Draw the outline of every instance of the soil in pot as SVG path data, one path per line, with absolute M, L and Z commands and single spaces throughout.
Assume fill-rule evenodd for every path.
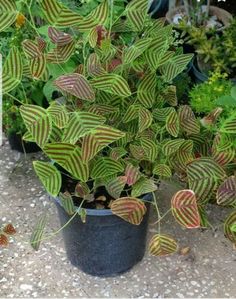
M 22 139 L 22 135 L 14 132 L 12 132 L 8 134 L 8 138 L 10 146 L 12 150 L 16 150 L 22 153 L 29 153 L 38 152 L 42 150 L 40 148 L 36 143 L 32 142 L 26 142 L 23 140 Z
M 68 258 L 72 264 L 90 275 L 105 277 L 118 275 L 129 270 L 143 258 L 145 252 L 146 238 L 148 225 L 149 205 L 147 203 L 147 211 L 141 224 L 137 226 L 129 223 L 118 217 L 112 214 L 111 210 L 108 207 L 109 201 L 108 199 L 104 209 L 99 209 L 87 208 L 92 206 L 92 203 L 86 205 L 86 223 L 82 222 L 80 217 L 75 217 L 72 221 L 63 231 L 63 235 Z M 61 224 L 63 225 L 71 218 L 61 206 L 58 199 L 56 203 Z M 100 195 L 108 198 L 107 194 L 102 187 L 94 194 L 97 199 Z M 152 195 L 146 195 L 144 200 L 151 201 Z M 71 189 L 74 182 L 70 181 L 71 186 L 67 185 L 66 190 Z M 74 201 L 77 207 L 79 202 Z

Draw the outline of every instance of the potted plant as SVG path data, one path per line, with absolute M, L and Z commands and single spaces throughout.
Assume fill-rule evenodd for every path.
M 38 58 L 42 66 L 46 62 L 46 66 L 53 61 L 60 63 L 73 57 L 77 62 L 75 69 L 64 74 L 53 80 L 53 85 L 62 96 L 51 104 L 47 109 L 32 104 L 23 104 L 20 109 L 28 132 L 26 137 L 39 145 L 50 160 L 49 162 L 35 161 L 34 166 L 36 172 L 48 192 L 56 201 L 63 227 L 68 256 L 71 262 L 90 274 L 97 275 L 112 275 L 128 270 L 144 256 L 149 206 L 160 178 L 171 176 L 171 170 L 167 163 L 166 152 L 162 152 L 163 142 L 180 135 L 178 118 L 175 108 L 177 101 L 174 86 L 170 84 L 174 78 L 183 71 L 192 58 L 192 54 L 184 54 L 176 47 L 170 26 L 165 27 L 162 21 L 151 20 L 147 15 L 147 1 L 131 1 L 118 19 L 113 17 L 113 2 L 104 1 L 86 17 L 82 17 L 55 0 L 52 7 L 49 0 L 44 0 L 40 5 L 45 18 L 51 25 L 48 29 L 47 45 L 42 55 Z M 177 243 L 171 238 L 160 234 L 151 241 L 152 253 L 163 254 L 174 252 L 177 248 Z M 38 66 L 31 58 L 31 49 L 37 49 L 36 41 L 27 41 L 22 43 L 33 70 Z M 42 217 L 30 241 L 34 247 L 38 247 L 45 221 Z M 21 56 L 17 54 L 14 58 L 20 60 Z M 67 16 L 59 14 L 63 10 Z M 153 201 L 158 211 L 157 202 Z M 165 248 L 168 243 L 170 248 Z
M 213 28 L 217 30 L 222 30 L 226 28 L 229 24 L 230 20 L 232 19 L 232 15 L 228 12 L 218 7 L 212 6 L 210 0 L 205 1 L 205 0 L 196 1 L 186 0 L 181 1 L 184 5 L 177 5 L 177 1 L 174 0 L 170 7 L 172 8 L 168 11 L 166 15 L 166 19 L 169 23 L 174 25 L 180 28 L 184 25 L 189 27 L 194 26 L 199 27 L 203 26 L 209 30 Z
M 195 76 L 197 80 L 201 82 L 207 80 L 209 71 L 217 70 L 223 73 L 227 73 L 232 81 L 236 81 L 236 53 L 235 49 L 236 31 L 236 19 L 234 18 L 231 22 L 229 26 L 225 29 L 221 35 L 217 35 L 217 34 L 209 36 L 204 28 L 201 29 L 193 27 L 188 29 L 189 38 L 187 38 L 187 43 L 192 45 L 195 50 L 197 55 L 193 65 L 193 71 Z

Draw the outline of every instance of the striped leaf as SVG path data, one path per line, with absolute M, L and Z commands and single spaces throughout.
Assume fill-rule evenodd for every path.
M 56 80 L 54 82 L 55 86 L 57 86 L 62 92 L 66 92 L 79 98 L 85 100 L 93 101 L 95 99 L 95 95 L 93 90 L 90 84 L 85 77 L 77 73 L 72 73 L 74 74 L 69 74 L 61 76 Z
M 205 203 L 212 195 L 212 193 L 216 190 L 219 185 L 224 179 L 226 176 L 224 169 L 211 158 L 201 158 L 194 161 L 187 166 L 187 174 L 189 187 L 196 195 L 198 202 Z
M 141 138 L 140 141 L 145 153 L 146 158 L 148 161 L 155 162 L 157 158 L 158 152 L 158 147 L 156 143 L 152 140 L 147 138 Z
M 220 128 L 220 132 L 228 134 L 236 134 L 236 113 L 233 113 L 232 115 L 224 120 Z
M 62 46 L 62 47 L 72 42 L 72 40 L 73 40 L 71 35 L 63 32 L 59 30 L 54 27 L 49 26 L 48 29 L 48 36 L 52 42 L 58 46 Z
M 124 116 L 123 117 L 123 122 L 126 123 L 131 121 L 139 117 L 139 115 L 140 105 L 137 105 L 133 104 L 135 105 L 130 105 L 126 111 Z
M 180 54 L 182 55 L 177 55 L 171 58 L 172 59 L 162 66 L 161 66 L 160 70 L 166 82 L 170 82 L 171 81 L 187 67 L 188 63 L 192 60 L 193 56 L 193 54 Z
M 151 38 L 142 38 L 136 42 L 130 47 L 125 50 L 123 59 L 123 63 L 125 64 L 129 64 L 135 60 L 138 57 L 147 49 L 150 44 L 152 40 Z
M 58 194 L 60 190 L 62 182 L 61 173 L 59 172 L 55 166 L 50 163 L 38 161 L 34 161 L 33 163 L 34 169 L 36 173 L 43 185 L 47 192 L 55 198 Z
M 191 108 L 192 107 L 186 106 L 188 105 L 183 105 L 182 107 L 181 105 L 178 111 L 178 114 L 180 122 L 180 126 L 183 131 L 188 135 L 192 135 L 199 134 L 200 130 L 200 125 L 195 116 Z
M 50 135 L 52 131 L 52 120 L 50 116 L 47 111 L 43 108 L 35 105 L 25 105 L 20 107 L 20 112 L 25 124 L 33 139 L 42 149 L 44 146 L 48 141 L 50 137 Z
M 129 88 L 128 84 L 124 78 L 119 75 L 115 74 L 106 74 L 93 78 L 90 82 L 94 88 L 113 94 L 123 97 L 127 97 L 131 95 L 131 92 Z
M 104 177 L 111 176 L 118 173 L 123 172 L 124 168 L 122 164 L 118 161 L 116 161 L 110 158 L 106 157 L 100 157 L 94 164 L 91 173 L 91 177 L 94 179 L 102 178 Z
M 126 221 L 130 223 L 135 225 L 139 225 L 142 221 L 147 209 L 144 203 L 140 200 L 136 198 L 130 197 L 125 197 L 115 200 L 111 205 L 111 209 L 112 213 Z
M 127 154 L 127 152 L 124 147 L 115 147 L 114 149 L 113 147 L 110 153 L 110 157 L 115 160 L 118 160 Z
M 154 119 L 159 120 L 157 121 L 165 122 L 168 116 L 174 112 L 175 112 L 175 109 L 172 107 L 168 107 L 166 108 L 158 108 L 153 110 L 153 115 Z
M 196 228 L 200 227 L 200 217 L 197 204 L 197 199 L 194 192 L 191 190 L 181 190 L 176 193 L 172 198 L 171 203 L 171 208 L 173 216 L 174 216 L 176 221 L 181 225 L 187 228 Z
M 102 117 L 92 113 L 88 112 L 79 111 L 77 112 L 73 112 L 70 116 L 70 118 L 65 128 L 63 138 L 63 142 L 67 142 L 73 144 L 75 144 L 79 139 L 79 138 L 83 137 L 88 134 L 106 121 L 106 119 Z
M 137 93 L 137 97 L 139 101 L 143 106 L 147 108 L 151 108 L 156 100 L 156 93 L 157 79 L 156 74 L 151 74 L 145 75 L 143 80 L 141 82 L 138 87 Z
M 153 174 L 158 176 L 162 178 L 169 178 L 173 175 L 172 174 L 171 170 L 169 166 L 165 164 L 157 164 L 159 165 L 155 165 L 153 169 Z
M 134 185 L 139 179 L 141 175 L 140 170 L 139 172 L 139 167 L 136 167 L 134 166 L 130 163 L 128 163 L 125 170 L 125 175 L 127 179 L 126 180 L 127 185 L 130 186 Z
M 42 215 L 37 222 L 37 223 L 31 235 L 30 242 L 31 245 L 33 249 L 38 250 L 41 242 L 43 238 L 44 232 L 44 231 L 46 224 L 47 219 L 46 215 Z
M 41 2 L 41 6 L 45 17 L 49 24 L 50 24 L 55 27 L 66 28 L 66 27 L 70 27 L 76 25 L 84 19 L 79 15 L 60 3 L 56 0 L 42 0 Z
M 125 12 L 128 20 L 132 27 L 134 31 L 140 31 L 143 29 L 146 17 L 147 17 L 148 5 L 147 1 L 145 0 L 133 0 L 126 5 L 126 10 Z
M 97 25 L 105 24 L 107 20 L 109 13 L 109 9 L 108 0 L 104 0 L 101 4 L 96 7 L 93 11 L 91 11 L 89 15 L 83 18 L 83 20 L 78 23 L 78 27 L 79 31 L 86 31 L 90 30 L 96 26 Z
M 88 38 L 89 43 L 92 48 L 96 48 L 95 47 L 97 44 L 98 39 L 98 35 L 97 28 L 95 27 L 91 29 L 89 33 Z
M 173 106 L 177 106 L 178 102 L 177 104 L 176 86 L 172 85 L 171 85 L 167 87 L 163 94 L 163 97 L 166 102 L 170 105 Z
M 151 255 L 158 256 L 164 256 L 172 254 L 176 252 L 178 248 L 178 246 L 175 240 L 171 237 L 167 235 L 161 234 L 157 234 L 153 236 L 149 244 L 149 252 Z
M 174 159 L 176 163 L 174 164 L 177 166 L 177 170 L 178 169 L 184 173 L 186 172 L 186 166 L 191 162 L 194 160 L 193 151 L 193 141 L 191 140 L 185 140 L 181 146 L 180 147 L 176 154 L 173 155 L 173 159 Z
M 173 136 L 173 137 L 177 137 L 179 133 L 179 119 L 176 111 L 173 110 L 167 117 L 166 120 L 166 128 L 167 132 Z
M 165 155 L 168 156 L 172 154 L 177 152 L 182 144 L 184 143 L 184 139 L 177 139 L 173 140 L 170 140 L 165 142 L 162 147 L 162 150 Z
M 45 50 L 47 45 L 46 41 L 42 38 L 41 37 L 37 37 L 36 39 L 38 48 L 40 51 L 40 52 L 44 52 L 44 50 Z
M 7 247 L 9 243 L 7 236 L 5 234 L 1 234 L 0 232 L 0 248 L 2 246 Z
M 88 58 L 87 65 L 87 70 L 89 75 L 93 77 L 93 76 L 97 76 L 104 75 L 106 72 L 103 68 L 100 62 L 98 55 L 96 53 L 92 53 Z
M 133 157 L 138 160 L 143 160 L 145 157 L 145 152 L 142 146 L 137 145 L 133 144 L 130 144 L 130 151 Z
M 87 184 L 83 182 L 78 182 L 75 187 L 75 192 L 74 190 L 75 196 L 82 198 L 85 198 L 90 192 L 90 190 Z
M 29 40 L 24 40 L 22 44 L 23 49 L 25 54 L 28 59 L 30 73 L 33 79 L 37 79 L 41 78 L 44 74 L 46 70 L 46 58 L 45 54 L 43 54 L 39 48 L 37 43 L 33 41 Z
M 236 244 L 236 233 L 232 228 L 236 223 L 236 210 L 234 210 L 226 219 L 224 223 L 224 233 L 227 238 L 232 242 L 235 244 Z
M 203 117 L 200 121 L 203 126 L 206 127 L 216 123 L 217 120 L 223 111 L 224 110 L 220 107 L 216 107 L 218 108 L 213 109 L 207 116 Z
M 66 44 L 62 46 L 57 45 L 57 46 L 47 53 L 46 57 L 47 61 L 48 62 L 54 64 L 62 64 L 67 62 L 71 57 L 74 53 L 75 47 L 75 42 L 72 40 L 71 42 Z
M 125 136 L 125 133 L 121 132 L 121 131 L 111 127 L 107 126 L 99 126 L 88 135 L 87 135 L 83 138 L 82 147 L 82 158 L 84 162 L 87 162 L 91 160 L 97 153 L 110 144 Z
M 134 184 L 131 192 L 131 196 L 134 197 L 138 197 L 144 194 L 145 194 L 156 191 L 157 190 L 157 186 L 153 180 L 148 178 L 142 177 Z
M 15 1 L 13 0 L 0 0 L 0 32 L 3 31 L 12 25 L 16 20 L 18 13 Z
M 65 143 L 53 143 L 51 144 L 47 144 L 44 148 L 44 152 L 53 160 L 66 170 L 74 177 L 79 180 L 83 182 L 87 182 L 89 175 L 89 169 L 87 164 L 83 162 L 82 157 L 81 149 L 77 146 L 71 144 Z
M 147 109 L 142 107 L 141 107 L 139 111 L 139 118 L 138 125 L 139 133 L 140 133 L 147 129 L 151 126 L 153 119 L 152 113 Z
M 236 201 L 236 177 L 234 176 L 230 176 L 220 185 L 217 191 L 216 197 L 218 205 L 222 205 L 226 206 L 231 205 L 235 205 Z
M 69 118 L 68 113 L 65 107 L 66 106 L 61 105 L 56 102 L 53 102 L 49 107 L 47 110 L 52 119 L 53 123 L 59 128 L 64 128 L 68 122 Z
M 110 196 L 111 196 L 116 199 L 118 199 L 123 191 L 126 184 L 127 177 L 125 176 L 120 176 L 108 181 L 110 182 L 106 184 L 106 189 Z
M 10 223 L 5 225 L 4 226 L 2 230 L 2 232 L 6 234 L 12 236 L 10 235 L 15 235 L 16 233 L 16 228 L 15 230 L 14 226 Z
M 235 154 L 235 149 L 232 145 L 232 143 L 228 138 L 223 135 L 218 134 L 218 135 L 215 136 L 212 147 L 212 156 L 215 161 L 222 166 L 224 166 L 228 164 L 232 161 L 234 160 Z
M 53 124 L 52 129 L 49 140 L 52 143 L 60 142 L 62 138 L 62 130 L 57 127 L 57 126 Z
M 19 50 L 16 49 L 18 48 L 13 47 L 12 48 L 9 53 L 4 64 L 2 74 L 2 83 L 3 93 L 7 93 L 9 92 L 18 86 L 21 81 L 22 77 L 23 69 L 22 59 Z M 1 20 L 0 23 L 1 25 Z
M 65 193 L 60 193 L 59 195 L 60 201 L 63 207 L 64 208 L 68 215 L 73 215 L 75 213 L 76 209 L 74 205 L 74 204 L 71 194 L 68 192 L 63 192 Z

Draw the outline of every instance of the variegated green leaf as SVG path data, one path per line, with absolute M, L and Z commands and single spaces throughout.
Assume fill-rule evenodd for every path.
M 236 134 L 236 113 L 231 113 L 233 114 L 229 116 L 229 117 L 225 119 L 221 125 L 220 130 L 220 132 L 227 134 Z
M 233 243 L 236 244 L 236 233 L 232 228 L 236 223 L 236 210 L 234 210 L 226 219 L 224 223 L 224 233 L 227 238 Z
M 184 139 L 173 139 L 175 140 L 170 140 L 165 142 L 162 147 L 162 150 L 165 155 L 168 156 L 178 151 L 180 147 L 184 142 Z
M 55 86 L 57 86 L 61 91 L 66 92 L 79 98 L 80 99 L 92 101 L 95 99 L 95 94 L 90 84 L 84 76 L 77 73 L 72 73 L 74 74 L 68 74 L 61 76 L 56 80 L 54 82 Z
M 131 196 L 134 197 L 138 197 L 144 194 L 145 194 L 156 191 L 157 190 L 157 186 L 153 180 L 148 178 L 142 177 L 134 184 L 131 192 Z
M 50 163 L 38 161 L 34 161 L 33 163 L 34 169 L 37 175 L 44 186 L 47 192 L 55 198 L 58 194 L 60 190 L 62 182 L 61 177 L 61 173 L 59 172 L 55 166 Z
M 162 178 L 169 178 L 173 175 L 172 174 L 171 170 L 169 166 L 165 164 L 158 164 L 154 166 L 153 170 L 153 174 L 154 174 Z
M 126 7 L 126 15 L 128 20 L 131 25 L 133 30 L 136 31 L 140 31 L 143 29 L 144 25 L 145 22 L 144 22 L 147 16 L 148 5 L 147 1 L 143 0 L 131 0 Z
M 111 205 L 111 209 L 112 213 L 126 221 L 130 223 L 135 225 L 139 225 L 142 221 L 147 209 L 144 203 L 140 200 L 136 198 L 130 197 L 125 197 L 115 200 Z
M 150 44 L 152 40 L 151 38 L 142 38 L 136 42 L 125 51 L 124 54 L 123 60 L 124 64 L 129 64 L 135 60 L 138 57 L 147 49 Z
M 47 144 L 44 148 L 44 152 L 53 160 L 66 170 L 74 177 L 80 180 L 85 183 L 88 179 L 89 175 L 89 169 L 87 164 L 83 162 L 82 157 L 81 150 L 78 146 L 66 143 L 53 143 L 51 144 Z
M 186 106 L 188 105 L 184 105 L 179 107 L 178 113 L 180 122 L 180 127 L 183 131 L 187 133 L 187 135 L 192 135 L 199 134 L 200 130 L 200 125 L 195 116 L 191 108 L 192 107 Z
M 194 192 L 191 190 L 183 190 L 179 191 L 172 197 L 171 204 L 172 213 L 175 218 L 176 221 L 181 225 L 187 228 L 196 228 L 200 227 L 200 217 L 197 204 L 197 199 Z
M 65 128 L 63 138 L 63 142 L 68 142 L 74 144 L 79 140 L 79 138 L 83 137 L 88 134 L 106 121 L 106 119 L 93 113 L 81 111 L 77 111 L 79 112 L 73 112 L 70 116 L 70 118 Z
M 20 84 L 22 78 L 23 68 L 22 60 L 21 55 L 18 49 L 14 47 L 13 47 L 10 51 L 3 66 L 2 81 L 2 83 L 3 93 L 7 93 L 14 89 L 15 88 Z
M 87 70 L 89 75 L 92 76 L 98 76 L 102 75 L 106 73 L 105 69 L 103 68 L 100 62 L 98 55 L 96 53 L 92 53 L 88 58 L 87 63 Z
M 16 20 L 18 13 L 16 5 L 16 2 L 13 0 L 0 0 L 0 32 L 3 31 L 12 25 Z
M 40 2 L 45 17 L 49 24 L 53 26 L 63 28 L 70 27 L 76 25 L 78 25 L 83 19 L 81 16 L 69 9 L 58 1 L 56 0 L 42 0 L 41 3 Z
M 63 192 L 65 193 L 60 193 L 59 195 L 60 201 L 63 207 L 67 213 L 69 215 L 73 215 L 75 212 L 76 211 L 72 197 L 69 192 Z
M 122 192 L 123 191 L 126 184 L 127 178 L 126 176 L 119 176 L 109 181 L 106 185 L 106 189 L 110 196 L 111 196 L 116 199 L 119 198 Z
M 106 157 L 100 157 L 94 164 L 91 173 L 91 177 L 94 179 L 100 178 L 113 175 L 118 173 L 123 172 L 124 168 L 122 164 L 118 161 L 116 161 L 110 158 Z
M 153 119 L 152 113 L 147 109 L 142 107 L 141 107 L 139 111 L 139 118 L 138 125 L 139 133 L 140 133 L 147 129 L 151 126 Z
M 127 97 L 131 95 L 131 92 L 129 87 L 128 84 L 124 78 L 119 75 L 115 74 L 106 74 L 93 78 L 90 82 L 94 88 L 116 95 L 123 97 Z
M 47 110 L 52 119 L 53 123 L 59 128 L 64 128 L 66 125 L 69 119 L 69 116 L 67 111 L 65 107 L 66 106 L 61 105 L 56 102 L 53 102 L 49 107 Z
M 121 131 L 111 127 L 107 126 L 99 126 L 89 134 L 87 135 L 83 138 L 82 147 L 82 157 L 84 162 L 87 162 L 91 160 L 97 153 L 110 144 L 116 141 L 125 136 L 125 133 L 121 132 Z
M 48 29 L 48 35 L 51 41 L 58 46 L 62 46 L 62 47 L 72 42 L 73 39 L 71 35 L 67 33 L 63 32 L 59 30 L 54 27 L 49 26 Z
M 147 75 L 146 74 L 144 78 L 138 86 L 137 97 L 139 101 L 143 106 L 147 108 L 151 108 L 154 103 L 156 99 L 156 91 L 157 79 L 156 74 L 151 74 L 153 73 Z
M 179 133 L 179 119 L 177 114 L 176 111 L 173 111 L 167 116 L 166 121 L 166 128 L 167 132 L 173 136 L 173 137 L 177 137 Z
M 176 252 L 178 248 L 178 246 L 175 240 L 171 237 L 167 235 L 161 234 L 157 234 L 153 236 L 149 244 L 149 252 L 151 255 L 158 256 L 164 256 L 172 254 Z
M 217 191 L 216 197 L 218 205 L 224 205 L 226 206 L 231 205 L 235 205 L 236 201 L 236 177 L 234 176 L 230 176 L 220 185 Z
M 31 235 L 30 242 L 31 246 L 37 251 L 39 248 L 41 242 L 43 238 L 45 226 L 46 226 L 47 217 L 46 215 L 42 215 L 37 222 L 37 223 Z
M 125 170 L 126 182 L 128 186 L 131 186 L 135 184 L 139 179 L 141 175 L 140 170 L 139 172 L 139 167 L 136 167 L 130 163 L 128 163 Z
M 47 62 L 54 64 L 62 64 L 67 62 L 71 57 L 74 53 L 75 47 L 75 43 L 73 40 L 68 43 L 64 45 L 58 45 L 50 51 L 47 53 L 46 58 Z
M 43 108 L 35 105 L 30 105 L 28 104 L 20 107 L 20 112 L 26 126 L 32 137 L 38 145 L 43 149 L 44 145 L 49 141 L 50 135 L 52 131 L 52 120 L 50 116 L 47 111 Z
M 140 143 L 141 141 L 141 146 L 143 147 L 145 154 L 147 160 L 153 162 L 155 162 L 157 158 L 158 152 L 158 146 L 153 140 L 146 138 L 141 138 Z

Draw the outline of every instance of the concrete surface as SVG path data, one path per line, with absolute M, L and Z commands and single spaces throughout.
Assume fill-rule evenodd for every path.
M 167 298 L 173 297 L 180 298 L 207 297 L 211 298 L 220 297 L 236 297 L 236 252 L 229 241 L 224 238 L 221 227 L 214 230 L 183 230 L 173 219 L 169 214 L 162 224 L 162 233 L 169 233 L 177 238 L 181 247 L 189 246 L 191 250 L 187 255 L 176 254 L 169 257 L 151 257 L 147 253 L 143 261 L 126 274 L 113 278 L 96 278 L 85 274 L 71 265 L 67 260 L 61 234 L 42 244 L 41 249 L 37 252 L 33 251 L 29 245 L 28 241 L 37 217 L 47 209 L 50 216 L 47 233 L 59 228 L 59 224 L 56 210 L 53 204 L 48 198 L 32 170 L 32 160 L 42 157 L 42 154 L 31 154 L 26 156 L 10 150 L 5 140 L 3 145 L 0 149 L 0 224 L 11 222 L 16 226 L 18 232 L 15 238 L 11 240 L 10 246 L 5 249 L 0 249 L 0 297 L 90 297 Z M 177 187 L 163 184 L 159 193 L 161 210 L 165 211 L 170 205 L 170 199 L 171 195 Z M 209 216 L 213 225 L 218 225 L 228 212 L 215 206 L 209 206 Z M 149 239 L 155 231 L 155 226 L 149 225 Z

